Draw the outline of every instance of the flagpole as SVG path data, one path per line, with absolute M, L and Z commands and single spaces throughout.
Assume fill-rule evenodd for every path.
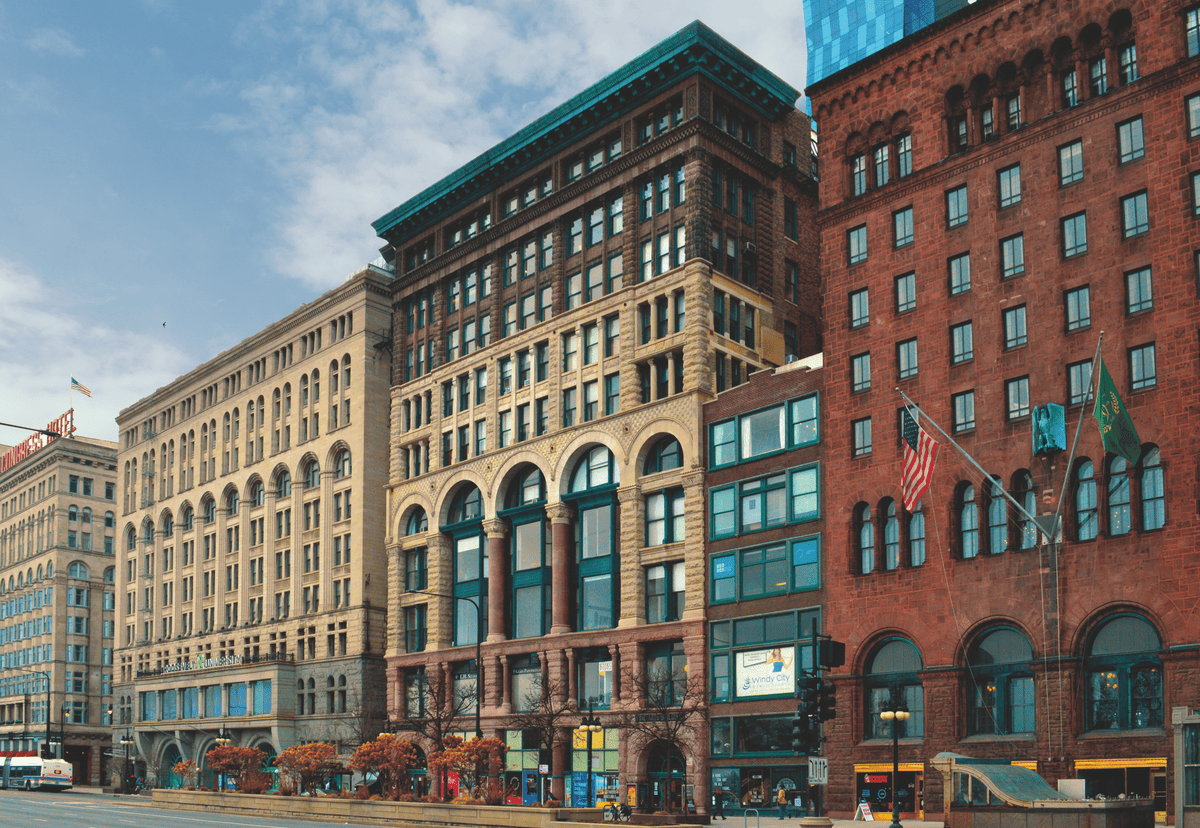
M 1080 409 L 1080 415 L 1067 464 L 1061 491 L 1054 515 L 1054 521 L 1050 528 L 1053 530 L 1052 538 L 1058 538 L 1059 522 L 1071 477 L 1070 470 L 1076 454 L 1083 423 L 1087 416 L 1086 408 L 1088 403 L 1093 398 L 1092 389 L 1098 381 L 1099 373 L 1097 369 L 1099 362 L 1104 331 L 1100 331 L 1095 354 L 1092 363 L 1092 370 L 1089 379 L 1089 385 Z
M 919 413 L 923 414 L 933 427 L 979 471 L 987 481 L 994 482 L 992 476 L 967 452 L 925 412 L 897 386 L 896 390 L 905 401 Z M 997 490 L 1028 520 L 1036 524 L 1035 516 L 1029 514 L 1019 502 L 1008 493 L 1003 485 L 991 487 Z

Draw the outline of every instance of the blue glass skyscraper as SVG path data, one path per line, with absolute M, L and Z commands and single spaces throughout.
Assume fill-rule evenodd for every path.
M 975 0 L 804 0 L 808 57 L 807 84 L 813 84 L 912 34 L 937 20 L 962 8 Z

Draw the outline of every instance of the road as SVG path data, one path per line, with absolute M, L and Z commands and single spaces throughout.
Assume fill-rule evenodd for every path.
M 164 809 L 140 803 L 123 804 L 119 798 L 67 791 L 50 793 L 0 790 L 0 828 L 161 828 L 165 825 L 177 828 L 313 828 L 315 822 L 302 819 L 254 817 Z M 339 823 L 364 828 L 379 828 L 361 823 Z

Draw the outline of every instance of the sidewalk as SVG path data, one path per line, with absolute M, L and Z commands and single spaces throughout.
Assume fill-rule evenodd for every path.
M 775 826 L 793 825 L 799 828 L 799 817 L 791 816 L 784 821 L 778 817 L 776 808 L 762 810 L 757 819 L 753 813 L 746 815 L 742 813 L 730 814 L 728 820 L 717 819 L 713 824 L 723 824 L 728 821 L 734 828 L 739 828 L 743 825 L 754 826 L 759 824 Z M 855 821 L 851 819 L 832 819 L 834 828 L 870 828 L 875 825 L 885 828 L 890 824 L 890 814 L 887 820 L 876 820 L 872 822 Z M 943 828 L 944 824 L 940 821 L 923 821 L 902 819 L 903 828 Z

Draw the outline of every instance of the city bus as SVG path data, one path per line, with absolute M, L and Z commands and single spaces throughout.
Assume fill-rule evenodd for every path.
M 0 788 L 32 790 L 65 790 L 71 788 L 73 784 L 72 775 L 73 769 L 70 762 L 59 759 L 45 759 L 34 756 L 9 756 L 0 758 Z

